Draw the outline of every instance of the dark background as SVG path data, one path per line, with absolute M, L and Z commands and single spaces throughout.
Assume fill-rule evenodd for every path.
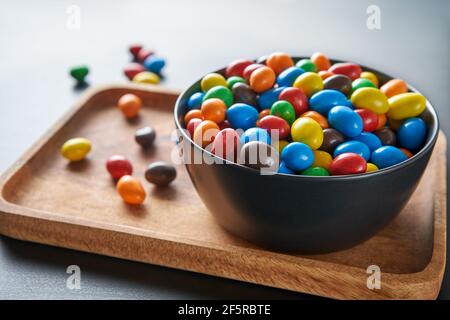
M 72 106 L 82 91 L 73 89 L 73 81 L 67 75 L 68 68 L 79 63 L 91 66 L 90 85 L 123 82 L 122 68 L 130 59 L 126 46 L 133 42 L 140 42 L 155 49 L 159 55 L 167 59 L 166 80 L 160 85 L 181 90 L 207 72 L 225 65 L 234 59 L 243 57 L 254 58 L 275 51 L 283 51 L 296 55 L 309 55 L 315 51 L 321 51 L 333 58 L 352 61 L 371 66 L 408 81 L 420 90 L 437 107 L 442 128 L 448 135 L 450 114 L 450 1 L 360 1 L 229 0 L 217 1 L 161 1 L 58 1 L 2 1 L 0 16 L 0 173 L 5 170 L 35 141 Z M 310 296 L 197 274 L 28 243 L 0 237 L 0 298 L 8 299 L 49 298 L 82 298 L 169 299 L 225 298 L 310 298 Z M 80 265 L 82 272 L 82 290 L 67 290 L 65 269 L 72 264 Z M 366 8 L 373 4 L 381 8 L 381 30 L 368 30 Z M 81 10 L 81 29 L 67 29 L 67 7 L 77 4 Z M 450 299 L 450 281 L 446 272 L 440 298 Z

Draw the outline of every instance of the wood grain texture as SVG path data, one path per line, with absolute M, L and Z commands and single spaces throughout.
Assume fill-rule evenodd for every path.
M 196 194 L 183 167 L 178 167 L 178 177 L 170 187 L 160 188 L 145 184 L 149 196 L 143 206 L 135 207 L 125 205 L 115 192 L 114 185 L 104 167 L 107 158 L 114 153 L 125 154 L 134 164 L 134 175 L 142 180 L 146 165 L 153 160 L 169 160 L 174 144 L 170 135 L 174 128 L 172 110 L 178 93 L 161 88 L 131 85 L 103 87 L 90 92 L 0 179 L 0 233 L 14 238 L 203 273 L 323 296 L 344 299 L 434 299 L 438 294 L 445 266 L 446 238 L 446 141 L 444 135 L 440 134 L 433 156 L 421 182 L 413 197 L 401 214 L 387 227 L 373 238 L 354 248 L 336 253 L 310 256 L 295 256 L 267 251 L 232 236 L 217 225 Z M 93 150 L 87 160 L 70 165 L 59 154 L 59 147 L 67 138 L 83 136 L 93 141 Z M 142 97 L 145 105 L 138 121 L 126 121 L 115 106 L 118 96 L 131 91 Z M 155 127 L 158 135 L 155 148 L 144 153 L 133 140 L 134 131 L 145 124 Z M 378 265 L 382 272 L 380 290 L 369 290 L 366 285 L 367 277 L 366 268 L 373 264 Z

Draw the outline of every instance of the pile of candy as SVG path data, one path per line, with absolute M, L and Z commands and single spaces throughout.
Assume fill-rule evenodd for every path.
M 129 47 L 129 50 L 133 57 L 133 62 L 124 68 L 124 73 L 127 78 L 131 81 L 136 83 L 140 83 L 159 84 L 161 77 L 161 73 L 166 64 L 164 59 L 155 55 L 153 50 L 149 49 L 143 48 L 143 46 L 138 44 L 134 44 Z
M 426 99 L 418 93 L 408 92 L 407 83 L 397 78 L 381 85 L 374 73 L 362 70 L 359 65 L 352 63 L 337 63 L 332 65 L 324 53 L 314 53 L 310 59 L 302 59 L 296 63 L 286 53 L 274 53 L 256 62 L 249 60 L 237 60 L 228 65 L 223 74 L 213 73 L 205 75 L 200 83 L 201 91 L 194 93 L 187 101 L 187 112 L 184 119 L 186 127 L 195 143 L 223 158 L 256 168 L 277 164 L 277 171 L 281 173 L 320 176 L 357 174 L 374 171 L 392 166 L 406 160 L 422 147 L 426 139 L 427 127 L 424 121 L 419 117 L 426 108 Z M 263 149 L 267 151 L 268 157 L 257 157 L 257 161 L 249 162 L 249 153 Z
M 106 162 L 106 168 L 110 175 L 117 183 L 116 188 L 123 201 L 129 204 L 138 205 L 142 204 L 146 197 L 146 193 L 139 179 L 132 176 L 133 171 L 133 167 L 130 161 L 124 155 L 112 155 Z M 150 163 L 145 172 L 145 177 L 148 182 L 160 186 L 166 186 L 172 182 L 176 177 L 177 173 L 175 167 L 168 163 L 161 161 Z M 85 138 L 78 137 L 67 140 L 62 146 L 60 151 L 63 157 L 72 162 L 80 161 L 86 158 L 92 147 L 92 142 Z M 118 108 L 126 118 L 134 118 L 138 115 L 142 105 L 142 100 L 136 95 L 129 93 L 120 97 L 117 104 Z M 156 132 L 152 127 L 148 127 L 139 128 L 135 133 L 134 140 L 144 149 L 153 148 L 156 137 Z

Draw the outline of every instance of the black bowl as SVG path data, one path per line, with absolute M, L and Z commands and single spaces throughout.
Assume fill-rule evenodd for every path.
M 394 166 L 371 173 L 357 175 L 320 177 L 310 176 L 298 176 L 285 174 L 261 175 L 259 171 L 229 161 L 222 164 L 186 164 L 189 175 L 200 197 L 221 226 L 230 232 L 260 246 L 274 250 L 308 254 L 330 252 L 345 249 L 356 245 L 368 239 L 382 229 L 398 215 L 414 192 L 431 156 L 438 135 L 439 125 L 436 113 L 431 104 L 427 101 L 426 109 L 421 116 L 428 125 L 427 139 L 422 149 L 410 159 Z M 186 111 L 186 103 L 189 96 L 200 90 L 200 79 L 181 94 L 176 103 L 174 114 L 177 129 L 183 129 L 183 118 Z M 179 134 L 179 143 L 191 153 L 209 160 L 218 160 L 219 158 L 194 143 L 184 131 Z M 363 66 L 363 70 L 375 72 L 382 84 L 393 78 L 383 73 Z M 413 87 L 409 87 L 410 91 L 417 92 Z M 224 73 L 224 68 L 215 72 Z

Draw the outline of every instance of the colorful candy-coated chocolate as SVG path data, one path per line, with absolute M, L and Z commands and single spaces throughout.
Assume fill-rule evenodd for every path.
M 87 154 L 91 151 L 92 147 L 92 143 L 88 139 L 79 137 L 77 138 L 73 138 L 66 141 L 62 146 L 60 150 L 62 156 L 72 162 L 80 161 L 86 158 Z
M 259 116 L 258 111 L 254 107 L 247 104 L 240 103 L 236 103 L 231 106 L 227 111 L 227 118 L 231 125 L 235 129 L 241 129 L 246 130 L 252 127 L 255 127 Z
M 281 159 L 286 165 L 289 169 L 296 171 L 301 171 L 311 166 L 314 160 L 314 155 L 312 149 L 306 144 L 299 142 L 292 142 L 286 146 L 283 150 L 281 154 Z
M 293 107 L 295 111 L 296 117 L 298 117 L 302 114 L 308 110 L 309 104 L 308 99 L 306 95 L 301 89 L 292 87 L 289 87 L 282 90 L 279 96 L 279 99 L 282 100 L 288 101 Z
M 243 72 L 245 68 L 254 63 L 250 60 L 242 59 L 238 59 L 236 60 L 235 60 L 227 66 L 225 73 L 227 78 L 229 78 L 233 76 L 243 77 Z
M 138 54 L 143 47 L 141 44 L 136 43 L 129 45 L 129 51 L 132 55 L 134 59 L 137 59 Z
M 278 169 L 278 173 L 286 174 L 290 174 L 295 175 L 295 172 L 287 167 L 285 163 L 282 161 L 281 161 Z
M 408 88 L 407 83 L 400 79 L 393 79 L 391 80 L 390 80 L 380 87 L 380 91 L 382 92 L 389 98 L 399 94 L 408 92 Z
M 369 132 L 362 132 L 361 134 L 357 136 L 352 138 L 352 140 L 361 142 L 368 146 L 368 147 L 371 152 L 377 149 L 382 146 L 382 143 L 378 136 L 373 133 Z
M 378 117 L 378 124 L 376 130 L 378 130 L 384 128 L 386 124 L 387 120 L 386 114 L 381 114 L 377 115 Z
M 360 116 L 353 110 L 348 107 L 342 106 L 337 106 L 332 108 L 329 112 L 328 117 L 328 122 L 331 127 L 337 130 L 345 136 L 348 137 L 353 137 L 357 136 L 362 133 L 363 127 L 363 122 Z
M 260 93 L 270 89 L 274 85 L 276 78 L 276 76 L 274 72 L 271 68 L 267 67 L 261 67 L 252 72 L 252 73 L 249 80 L 250 86 L 254 91 Z
M 142 105 L 142 101 L 137 95 L 129 93 L 124 95 L 120 97 L 117 103 L 117 105 L 120 110 L 126 118 L 133 118 L 137 116 L 138 115 Z
M 349 95 L 352 88 L 352 81 L 348 76 L 344 75 L 333 75 L 323 80 L 324 89 L 335 90 L 342 92 L 345 96 Z
M 365 87 L 356 90 L 352 93 L 351 97 L 351 101 L 355 108 L 367 109 L 377 114 L 381 114 L 386 113 L 389 109 L 389 105 L 387 97 L 382 93 L 379 89 L 370 87 Z
M 261 128 L 255 127 L 254 128 L 250 128 L 245 131 L 241 136 L 240 139 L 240 143 L 243 145 L 249 142 L 254 141 L 260 141 L 270 145 L 271 143 L 271 138 L 267 130 Z
M 253 63 L 249 65 L 244 69 L 244 70 L 242 75 L 244 79 L 248 82 L 252 73 L 259 68 L 264 67 L 264 65 L 260 63 Z
M 260 120 L 266 116 L 270 115 L 270 109 L 265 109 L 261 111 L 260 112 L 258 118 Z
M 397 120 L 402 120 L 407 118 L 416 117 L 420 115 L 425 109 L 426 105 L 426 100 L 424 96 L 418 93 L 409 92 L 396 95 L 388 99 L 389 105 L 389 110 L 387 114 L 388 117 Z
M 372 152 L 371 158 L 371 162 L 375 164 L 378 168 L 383 169 L 395 165 L 404 161 L 408 159 L 406 155 L 399 149 L 393 146 L 383 146 Z
M 242 164 L 252 168 L 259 169 L 264 168 L 267 170 L 276 172 L 279 167 L 279 155 L 276 149 L 269 145 L 260 141 L 252 141 L 242 146 L 239 157 L 239 162 Z
M 204 93 L 202 92 L 196 92 L 189 97 L 187 104 L 189 110 L 196 109 L 200 109 L 203 101 Z
M 335 74 L 329 71 L 326 71 L 322 70 L 324 71 L 319 71 L 318 74 L 321 78 L 323 81 L 330 77 L 334 75 Z
M 330 175 L 328 171 L 325 168 L 321 167 L 316 167 L 312 166 L 312 167 L 306 169 L 301 172 L 301 175 L 312 176 L 328 176 Z
M 296 67 L 300 68 L 306 72 L 315 72 L 317 71 L 317 67 L 316 66 L 310 59 L 301 59 L 296 63 Z
M 338 131 L 332 128 L 328 128 L 323 130 L 323 137 L 324 135 L 322 146 L 321 144 L 320 150 L 328 152 L 330 154 L 332 154 L 337 146 L 345 141 L 345 139 L 343 135 Z
M 379 138 L 383 146 L 384 145 L 391 145 L 395 146 L 397 142 L 396 134 L 395 133 L 392 129 L 386 127 L 375 131 L 375 135 Z
M 404 121 L 405 120 L 397 120 L 390 118 L 386 120 L 388 121 L 387 122 L 386 126 L 395 131 L 397 131 L 400 127 Z
M 195 118 L 203 120 L 203 116 L 201 110 L 197 109 L 194 109 L 189 111 L 185 114 L 184 121 L 187 124 L 190 120 Z
M 202 78 L 200 85 L 203 92 L 206 92 L 212 88 L 218 86 L 228 87 L 228 85 L 227 81 L 221 74 L 215 73 L 211 73 L 206 75 Z
M 233 94 L 229 88 L 225 86 L 215 86 L 211 88 L 204 94 L 203 101 L 205 101 L 212 98 L 216 98 L 222 100 L 228 108 L 229 107 L 233 104 Z
M 266 65 L 272 69 L 277 75 L 288 68 L 293 67 L 294 63 L 292 59 L 288 54 L 280 52 L 275 52 L 277 53 L 273 53 L 268 56 L 266 61 Z
M 76 81 L 80 83 L 85 82 L 85 79 L 89 72 L 89 70 L 88 66 L 84 65 L 79 65 L 81 66 L 75 66 L 71 68 L 70 67 L 69 73 Z
M 228 120 L 224 120 L 223 122 L 219 123 L 219 129 L 222 130 L 227 128 L 231 128 L 231 125 Z
M 408 157 L 406 158 L 411 158 L 413 156 L 412 152 L 404 148 L 399 148 L 399 150 L 400 150 Z
M 281 155 L 282 150 L 289 144 L 289 142 L 285 140 L 280 140 L 278 141 L 272 141 L 272 144 Z
M 142 148 L 147 149 L 152 147 L 156 138 L 156 133 L 155 129 L 149 126 L 146 126 L 136 130 L 135 135 L 135 140 Z
M 343 153 L 334 158 L 329 168 L 331 175 L 343 175 L 358 174 L 366 172 L 367 164 L 366 160 L 358 154 L 352 153 Z
M 118 180 L 116 188 L 123 201 L 128 204 L 135 205 L 139 205 L 143 203 L 146 197 L 145 191 L 142 185 L 139 180 L 129 175 L 124 175 Z
M 141 63 L 145 63 L 143 62 L 150 56 L 154 54 L 154 51 L 151 49 L 142 48 L 138 53 L 137 56 L 137 61 Z
M 157 74 L 161 74 L 162 69 L 165 67 L 166 63 L 165 59 L 158 57 L 154 55 L 150 55 L 152 56 L 147 57 L 144 62 L 144 67 L 149 71 Z
M 158 84 L 160 81 L 160 77 L 155 73 L 148 71 L 145 71 L 138 73 L 133 77 L 132 82 L 146 84 Z
M 251 105 L 255 107 L 259 106 L 258 105 L 258 99 L 257 95 L 250 87 L 250 86 L 245 83 L 240 83 L 240 82 L 233 85 L 232 90 L 233 95 L 235 104 L 236 103 L 243 103 Z
M 307 111 L 300 116 L 302 117 L 308 117 L 318 122 L 320 126 L 324 129 L 328 128 L 328 122 L 326 118 L 322 115 L 319 113 L 315 111 Z
M 379 169 L 375 164 L 371 163 L 367 163 L 366 173 L 374 172 L 375 171 L 379 170 Z
M 302 90 L 309 97 L 313 95 L 315 93 L 323 89 L 323 83 L 322 79 L 317 73 L 311 72 L 305 72 L 297 78 L 294 82 L 293 86 Z
M 375 84 L 371 81 L 367 79 L 362 78 L 358 78 L 352 82 L 352 88 L 350 92 L 350 95 L 355 91 L 358 89 L 367 87 L 376 88 Z
M 138 63 L 129 63 L 124 69 L 124 75 L 131 81 L 137 74 L 146 70 L 145 67 Z
M 293 67 L 288 68 L 283 71 L 277 76 L 277 80 L 276 81 L 279 87 L 291 87 L 296 79 L 298 79 L 296 78 L 305 72 L 305 71 L 297 67 L 293 66 Z
M 106 162 L 106 168 L 109 173 L 113 179 L 120 179 L 122 176 L 127 175 L 131 175 L 133 170 L 132 166 L 129 160 L 125 157 L 121 155 L 112 155 Z
M 307 117 L 299 117 L 292 125 L 291 130 L 291 134 L 292 140 L 298 142 L 302 142 L 306 144 L 314 150 L 318 149 L 322 145 L 323 141 L 323 131 L 319 123 L 311 118 Z
M 278 139 L 284 139 L 290 136 L 290 127 L 287 121 L 284 119 L 280 117 L 272 115 L 268 115 L 258 121 L 258 127 L 267 130 L 267 131 L 272 137 L 275 133 L 278 135 Z
M 316 70 L 319 71 L 327 71 L 331 66 L 331 64 L 329 58 L 324 54 L 320 52 L 316 52 L 311 56 L 311 60 L 314 64 L 316 66 Z
M 241 77 L 236 76 L 232 76 L 226 80 L 228 88 L 231 89 L 232 89 L 235 84 L 238 83 L 246 83 L 245 79 Z
M 193 138 L 194 134 L 194 132 L 197 127 L 202 121 L 202 120 L 198 118 L 194 118 L 190 120 L 189 120 L 186 126 L 186 127 L 190 134 L 190 137 Z
M 158 186 L 166 186 L 172 182 L 176 177 L 177 173 L 175 167 L 169 163 L 162 161 L 158 161 L 153 163 L 149 164 L 145 172 L 145 177 L 147 181 Z
M 377 76 L 372 72 L 367 71 L 363 71 L 360 76 L 362 78 L 370 80 L 375 86 L 375 87 L 379 87 L 379 82 Z
M 240 148 L 240 137 L 234 129 L 230 128 L 225 128 L 218 133 L 214 139 L 212 148 L 211 152 L 216 155 L 224 159 L 231 161 L 236 161 L 238 155 L 238 151 Z
M 362 71 L 360 66 L 358 64 L 352 63 L 336 63 L 330 67 L 329 71 L 333 72 L 335 74 L 342 74 L 348 76 L 351 80 L 355 80 L 360 77 Z
M 290 102 L 283 100 L 279 100 L 272 105 L 271 109 L 270 114 L 273 115 L 280 117 L 287 121 L 290 126 L 295 120 L 296 116 L 294 108 Z
M 371 111 L 367 109 L 356 109 L 355 112 L 362 118 L 363 122 L 363 131 L 370 132 L 371 132 L 377 129 L 378 125 L 378 115 Z
M 285 88 L 286 87 L 279 87 L 271 89 L 270 89 L 260 94 L 258 100 L 259 107 L 262 109 L 270 109 L 273 104 L 278 100 L 280 99 L 279 97 L 281 93 Z
M 343 143 L 337 146 L 334 151 L 333 156 L 334 157 L 336 157 L 341 154 L 346 153 L 353 153 L 357 154 L 362 157 L 367 161 L 369 160 L 371 153 L 369 148 L 366 144 L 359 141 L 354 140 L 350 140 Z
M 222 100 L 215 98 L 205 100 L 202 104 L 201 108 L 202 118 L 205 120 L 210 120 L 218 124 L 225 120 L 226 118 L 226 112 L 227 108 L 225 104 Z
M 398 144 L 402 147 L 412 151 L 416 151 L 422 146 L 425 141 L 426 137 L 427 129 L 426 123 L 420 118 L 409 118 L 403 122 L 398 131 Z
M 194 142 L 203 147 L 205 147 L 209 145 L 214 139 L 218 132 L 220 131 L 218 125 L 214 122 L 210 120 L 203 120 L 195 129 L 193 139 L 194 137 Z
M 315 150 L 313 151 L 314 155 L 314 163 L 313 161 L 312 167 L 322 167 L 328 170 L 331 163 L 333 159 L 331 155 L 328 152 L 320 150 Z
M 352 107 L 351 103 L 343 93 L 336 90 L 332 90 L 326 89 L 316 93 L 310 98 L 309 103 L 309 108 L 314 111 L 318 112 L 323 115 L 327 116 L 329 112 L 333 107 L 338 106 L 343 106 Z

